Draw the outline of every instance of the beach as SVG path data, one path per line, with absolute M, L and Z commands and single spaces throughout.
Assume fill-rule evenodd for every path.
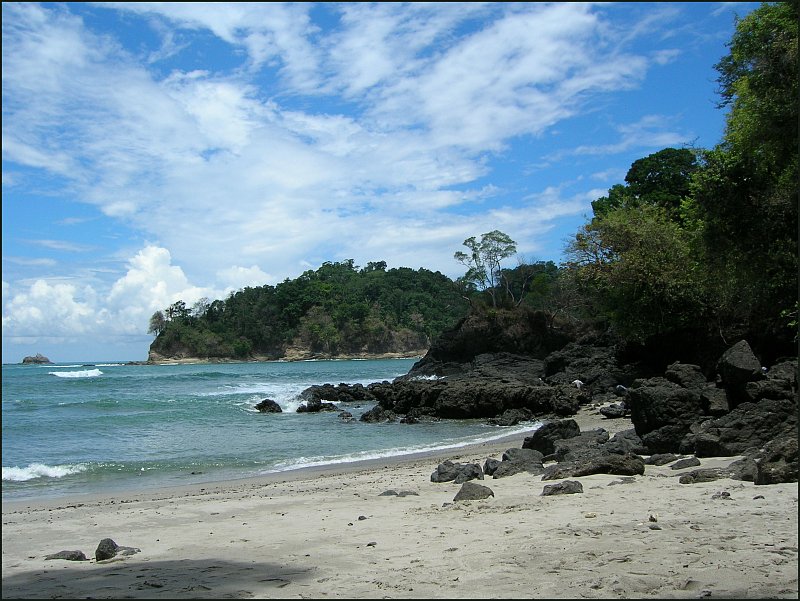
M 750 482 L 726 479 L 694 484 L 679 484 L 678 475 L 694 470 L 648 465 L 643 476 L 594 475 L 580 478 L 584 493 L 542 497 L 542 477 L 524 473 L 502 478 L 473 481 L 490 488 L 495 495 L 480 501 L 452 501 L 462 484 L 431 482 L 430 475 L 442 460 L 483 463 L 489 457 L 500 458 L 504 449 L 521 447 L 522 437 L 437 453 L 296 471 L 244 480 L 108 496 L 97 495 L 38 502 L 3 502 L 2 598 L 724 598 L 798 598 L 797 545 L 798 483 L 757 486 Z M 584 407 L 575 418 L 583 431 L 601 427 L 612 433 L 632 427 L 628 419 L 604 419 L 593 407 Z M 105 538 L 140 551 L 99 562 L 93 559 L 98 543 Z M 88 562 L 44 558 L 63 550 L 83 550 Z M 701 458 L 702 467 L 724 466 L 740 457 Z

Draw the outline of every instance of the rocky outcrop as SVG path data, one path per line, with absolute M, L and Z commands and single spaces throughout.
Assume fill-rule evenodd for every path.
M 22 359 L 22 364 L 52 364 L 52 361 L 48 358 L 39 353 L 35 354 L 37 355 L 31 356 L 27 356 Z
M 275 401 L 271 399 L 264 399 L 255 405 L 255 407 L 259 412 L 264 413 L 278 413 L 282 412 L 281 406 Z

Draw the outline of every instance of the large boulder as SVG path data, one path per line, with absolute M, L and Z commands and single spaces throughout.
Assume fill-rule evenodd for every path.
M 722 386 L 727 390 L 729 402 L 732 408 L 741 403 L 750 400 L 745 393 L 746 385 L 750 382 L 761 380 L 763 376 L 761 363 L 753 352 L 747 341 L 742 340 L 726 350 L 718 361 L 717 368 Z
M 281 413 L 282 409 L 280 405 L 275 401 L 271 399 L 264 399 L 255 405 L 255 407 L 259 412 L 266 413 Z
M 534 432 L 531 436 L 525 437 L 521 448 L 537 450 L 544 455 L 551 455 L 554 451 L 554 442 L 558 440 L 574 437 L 580 435 L 580 428 L 574 419 L 566 419 L 553 422 L 547 422 Z
M 759 485 L 772 484 L 798 481 L 798 440 L 796 434 L 791 434 L 776 438 L 766 444 L 755 457 L 755 465 L 754 484 Z
M 473 463 L 467 464 L 457 463 L 448 460 L 438 465 L 436 470 L 431 475 L 431 482 L 441 483 L 453 481 L 456 483 L 462 483 L 474 479 L 484 480 L 484 475 L 482 469 L 478 464 Z
M 690 431 L 691 426 L 703 413 L 700 392 L 695 389 L 689 389 L 661 377 L 642 380 L 636 380 L 629 389 L 626 402 L 630 409 L 632 422 L 636 432 L 642 439 L 645 445 L 654 453 L 678 452 L 682 438 Z
M 752 447 L 762 447 L 774 439 L 789 435 L 797 435 L 797 403 L 787 399 L 766 399 L 756 403 L 742 403 L 728 414 L 712 420 L 708 420 L 699 425 L 696 433 L 688 434 L 681 445 L 682 452 L 694 453 L 699 457 L 743 455 Z
M 543 455 L 539 451 L 523 448 L 511 448 L 502 454 L 502 461 L 497 464 L 489 465 L 492 471 L 491 475 L 496 479 L 513 475 L 520 473 L 527 473 L 537 475 L 543 473 L 544 469 L 543 462 Z

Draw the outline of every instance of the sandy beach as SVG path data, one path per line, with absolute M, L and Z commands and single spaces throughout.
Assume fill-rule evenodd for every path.
M 2 503 L 2 598 L 737 598 L 798 598 L 798 483 L 762 486 L 728 479 L 688 485 L 679 483 L 678 476 L 696 467 L 677 471 L 668 466 L 647 466 L 644 476 L 629 477 L 598 475 L 580 478 L 584 493 L 543 497 L 541 476 L 522 474 L 477 482 L 492 489 L 494 496 L 485 500 L 452 502 L 461 484 L 431 482 L 430 475 L 443 459 L 481 463 L 523 443 L 521 438 L 447 452 L 180 489 L 43 502 Z M 632 427 L 629 420 L 606 420 L 590 407 L 575 416 L 583 431 L 601 426 L 612 433 Z M 141 552 L 97 562 L 93 556 L 100 540 L 106 538 Z M 63 550 L 82 550 L 90 560 L 79 562 L 44 558 Z M 703 458 L 702 467 L 723 466 L 739 458 Z M 380 495 L 389 490 L 414 494 Z

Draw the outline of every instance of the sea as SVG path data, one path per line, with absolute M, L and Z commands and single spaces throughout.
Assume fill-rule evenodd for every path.
M 84 494 L 112 494 L 247 478 L 295 470 L 462 447 L 536 429 L 535 422 L 511 427 L 492 426 L 484 420 L 446 420 L 413 424 L 360 422 L 359 416 L 374 406 L 374 402 L 342 403 L 337 408 L 352 413 L 354 420 L 346 421 L 337 412 L 298 413 L 301 392 L 314 384 L 364 384 L 391 380 L 408 373 L 415 359 L 378 359 L 240 363 L 147 365 L 108 361 L 40 365 L 4 364 L 2 370 L 2 501 L 59 499 Z M 259 413 L 254 406 L 265 397 L 279 402 L 283 413 Z

